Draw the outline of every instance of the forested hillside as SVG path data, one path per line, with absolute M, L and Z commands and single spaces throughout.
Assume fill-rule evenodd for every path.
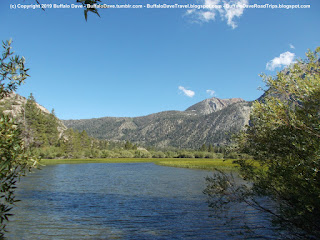
M 131 118 L 123 118 L 109 117 L 93 119 L 75 120 L 62 121 L 66 126 L 81 131 L 85 130 L 89 135 L 101 139 L 125 141 L 130 141 L 143 146 L 153 146 L 159 148 L 165 148 L 169 147 L 198 149 L 202 144 L 225 145 L 229 143 L 231 135 L 238 132 L 248 123 L 251 103 L 240 99 L 224 99 L 213 98 L 205 100 L 190 107 L 185 111 L 168 111 L 152 114 L 147 116 Z
M 80 132 L 69 129 L 56 117 L 53 109 L 51 113 L 46 109 L 37 103 L 32 94 L 27 99 L 15 93 L 12 93 L 8 96 L 0 101 L 0 110 L 1 114 L 5 114 L 10 116 L 14 119 L 20 130 L 26 148 L 41 157 L 50 158 L 73 157 L 92 157 L 93 153 L 98 149 L 105 149 L 109 142 L 105 141 L 97 140 L 87 135 L 85 131 Z

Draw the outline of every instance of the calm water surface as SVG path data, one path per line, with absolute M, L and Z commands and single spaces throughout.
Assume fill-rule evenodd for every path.
M 239 235 L 230 235 L 240 228 L 237 222 L 227 226 L 222 223 L 218 218 L 212 216 L 206 202 L 206 196 L 202 194 L 205 184 L 204 177 L 212 175 L 210 171 L 193 170 L 158 166 L 151 163 L 88 163 L 84 164 L 59 164 L 46 166 L 22 179 L 17 190 L 17 197 L 22 200 L 13 210 L 14 215 L 8 225 L 8 239 L 102 239 L 135 239 L 139 240 L 148 239 L 240 239 Z M 263 218 L 255 213 L 248 210 L 241 220 L 256 224 L 257 228 L 264 225 Z M 238 211 L 245 211 L 240 207 Z

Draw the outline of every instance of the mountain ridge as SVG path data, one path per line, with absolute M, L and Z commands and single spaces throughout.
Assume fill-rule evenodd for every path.
M 76 129 L 80 131 L 85 130 L 91 136 L 100 139 L 123 141 L 130 141 L 145 146 L 154 146 L 160 148 L 172 147 L 185 148 L 196 148 L 204 144 L 222 145 L 227 143 L 230 139 L 231 134 L 239 131 L 248 123 L 251 103 L 240 98 L 224 99 L 219 99 L 215 97 L 206 99 L 189 107 L 184 111 L 177 111 L 173 110 L 160 112 L 138 117 L 107 117 L 87 119 L 71 120 L 61 120 L 68 127 Z

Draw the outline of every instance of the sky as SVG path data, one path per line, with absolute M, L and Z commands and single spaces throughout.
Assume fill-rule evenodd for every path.
M 36 0 L 0 0 L 0 40 L 13 39 L 12 47 L 16 54 L 25 57 L 30 76 L 16 92 L 26 98 L 32 93 L 37 101 L 51 112 L 52 108 L 60 119 L 84 119 L 110 116 L 117 117 L 135 117 L 168 110 L 183 110 L 196 103 L 211 97 L 226 98 L 242 98 L 249 101 L 257 99 L 263 92 L 257 88 L 264 85 L 259 75 L 263 73 L 273 76 L 279 71 L 300 58 L 305 58 L 305 52 L 309 49 L 313 50 L 320 45 L 320 0 L 102 0 L 101 5 L 110 7 L 97 9 L 101 17 L 89 12 L 87 22 L 84 16 L 84 9 L 71 9 L 72 4 L 79 6 L 76 0 L 38 0 L 46 9 L 31 8 L 37 4 Z M 297 5 L 310 5 L 310 8 L 285 9 Z M 113 8 L 113 4 L 125 7 L 125 4 L 141 8 Z M 163 8 L 176 3 L 180 8 Z M 194 9 L 195 5 L 207 7 L 204 9 Z M 62 5 L 70 8 L 56 8 Z M 188 4 L 188 8 L 182 8 Z

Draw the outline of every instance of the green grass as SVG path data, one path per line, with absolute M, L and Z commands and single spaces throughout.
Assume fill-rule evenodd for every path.
M 235 169 L 237 165 L 233 164 L 233 160 L 227 159 L 229 160 L 219 159 L 181 159 L 177 160 L 167 159 L 166 160 L 157 162 L 156 164 L 164 166 L 175 167 L 185 168 L 198 169 L 212 170 L 217 168 L 230 169 Z
M 40 162 L 44 165 L 57 164 L 66 164 L 89 163 L 154 163 L 158 165 L 171 167 L 175 167 L 195 169 L 199 169 L 212 170 L 216 168 L 231 169 L 235 169 L 236 165 L 232 163 L 234 161 L 229 159 L 228 160 L 220 159 L 199 159 L 189 158 L 191 159 L 183 158 L 111 158 L 109 159 L 44 159 Z

